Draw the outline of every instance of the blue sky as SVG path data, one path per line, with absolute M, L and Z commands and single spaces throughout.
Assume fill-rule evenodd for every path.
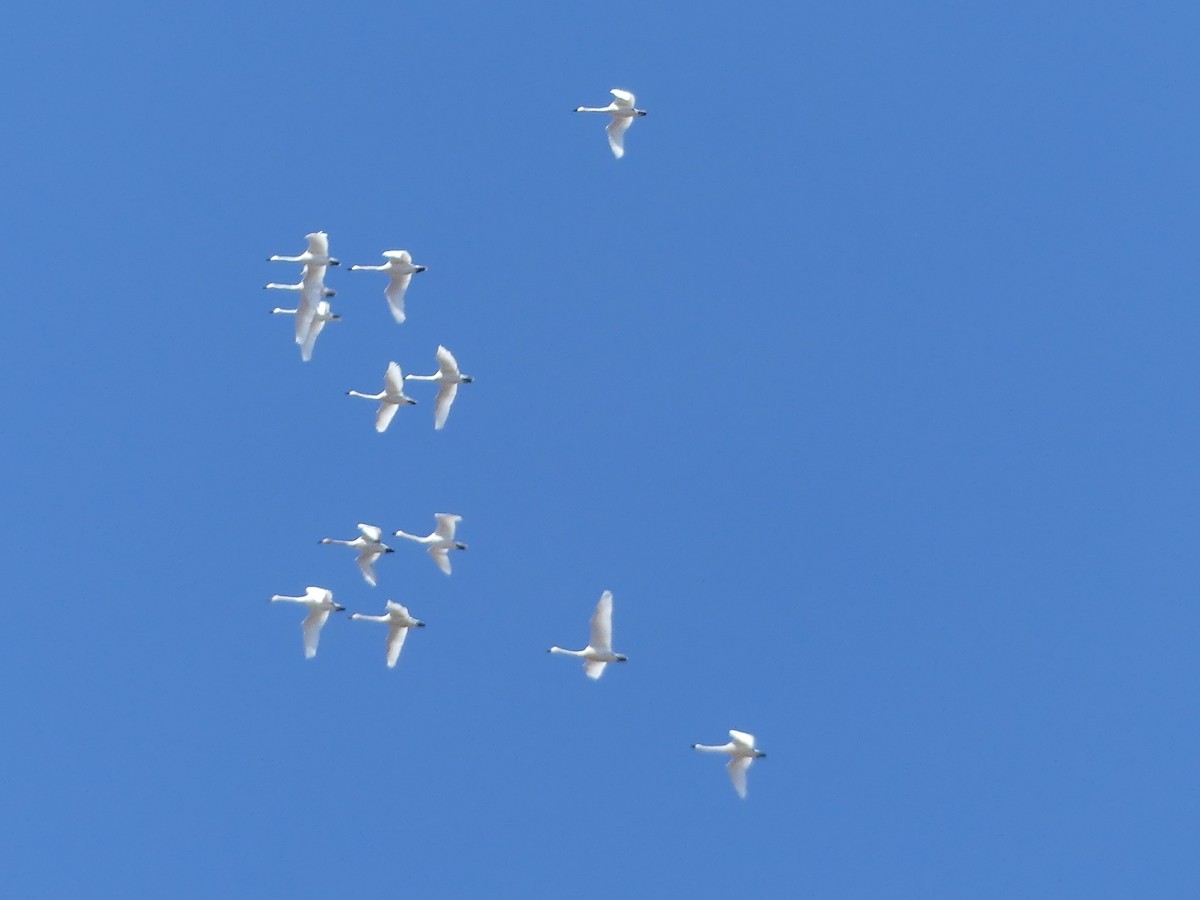
M 779 4 L 298 4 L 171 8 L 25 5 L 5 17 L 6 139 L 0 143 L 8 297 L 1 494 L 6 582 L 0 865 L 13 896 L 540 896 L 1017 897 L 1180 897 L 1197 895 L 1197 378 L 1195 41 L 1200 15 L 1192 4 Z M 295 252 L 320 228 L 345 266 L 403 246 L 430 269 L 413 282 L 404 326 L 390 322 L 379 276 L 330 271 L 340 314 L 304 365 L 262 285 L 297 273 L 264 257 Z M 377 589 L 362 582 L 349 551 L 316 544 L 364 522 L 425 533 L 436 511 L 458 512 L 469 547 L 448 579 L 407 543 L 380 563 Z M 444 431 L 434 433 L 429 395 L 376 436 L 370 406 L 343 393 L 378 390 L 387 360 L 427 373 L 442 342 L 470 375 Z M 332 619 L 315 660 L 303 659 L 298 610 L 265 599 L 323 584 L 352 610 L 378 614 L 392 597 L 429 623 L 388 672 L 380 627 Z M 601 590 L 614 591 L 616 646 L 631 659 L 593 684 L 548 645 L 580 646 Z M 717 760 L 688 750 L 732 728 L 754 732 L 767 753 L 739 802 Z M 600 118 L 570 114 L 627 87 L 651 113 L 628 132 L 624 160 L 611 158 Z

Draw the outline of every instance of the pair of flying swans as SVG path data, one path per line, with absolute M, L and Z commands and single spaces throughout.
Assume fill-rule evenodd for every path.
M 274 595 L 269 599 L 273 602 L 291 602 L 308 606 L 309 613 L 302 623 L 306 658 L 310 659 L 316 656 L 320 632 L 332 611 L 342 611 L 346 608 L 334 602 L 332 591 L 320 587 L 308 586 L 305 595 L 299 597 L 280 595 Z
M 412 617 L 406 607 L 393 601 L 387 601 L 385 614 L 381 616 L 374 616 L 355 613 L 350 616 L 351 620 L 357 620 L 386 623 L 389 627 L 386 643 L 387 661 L 388 668 L 394 668 L 398 660 L 409 629 L 413 627 L 424 627 L 425 623 Z
M 351 540 L 342 540 L 330 538 L 322 538 L 320 543 L 346 546 L 360 551 L 356 561 L 366 582 L 373 587 L 377 584 L 374 564 L 383 554 L 395 552 L 391 548 L 381 542 L 382 530 L 377 526 L 361 523 L 356 525 L 360 532 L 360 536 Z
M 609 92 L 616 98 L 608 106 L 595 108 L 577 107 L 575 112 L 590 112 L 610 114 L 613 118 L 606 130 L 610 147 L 615 157 L 619 159 L 624 155 L 623 137 L 635 118 L 646 116 L 648 111 L 635 108 L 636 96 L 630 92 L 619 89 L 613 89 Z
M 385 264 L 376 266 L 352 265 L 349 271 L 362 271 L 383 272 L 389 275 L 389 283 L 384 292 L 393 316 L 397 324 L 403 323 L 406 317 L 404 305 L 404 296 L 413 274 L 426 271 L 428 267 L 413 264 L 411 254 L 405 250 L 392 250 L 381 254 L 388 260 Z
M 377 394 L 368 394 L 356 391 L 347 391 L 348 396 L 380 401 L 376 419 L 376 431 L 380 433 L 386 431 L 400 405 L 411 405 L 418 402 L 403 393 L 405 380 L 439 382 L 439 389 L 435 403 L 435 430 L 443 428 L 457 393 L 459 383 L 471 383 L 474 378 L 461 372 L 453 355 L 447 348 L 439 345 L 437 355 L 439 371 L 431 375 L 403 375 L 399 364 L 393 361 L 389 363 L 385 376 L 385 389 Z
M 590 620 L 590 640 L 588 646 L 580 650 L 569 650 L 553 645 L 547 652 L 577 657 L 584 660 L 583 667 L 587 677 L 595 680 L 600 678 L 609 662 L 627 662 L 627 657 L 612 650 L 612 593 L 606 590 L 602 595 Z
M 426 536 L 413 535 L 400 530 L 395 531 L 394 534 L 425 546 L 429 554 L 441 571 L 447 575 L 451 575 L 450 550 L 467 550 L 467 545 L 455 540 L 456 524 L 462 520 L 462 516 L 453 514 L 437 513 L 435 517 L 437 525 L 434 531 Z
M 727 767 L 734 788 L 740 797 L 745 798 L 747 792 L 746 781 L 746 773 L 754 758 L 765 758 L 766 754 L 755 748 L 755 737 L 751 734 L 730 729 L 731 741 L 723 745 L 712 745 L 692 744 L 693 748 L 700 751 L 725 754 L 731 757 Z

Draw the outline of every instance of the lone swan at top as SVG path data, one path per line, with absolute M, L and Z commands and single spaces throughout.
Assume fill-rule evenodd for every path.
M 756 758 L 765 758 L 766 754 L 756 749 L 754 735 L 734 730 L 730 730 L 731 741 L 723 745 L 712 745 L 692 744 L 693 749 L 707 752 L 728 754 L 731 758 L 727 767 L 733 786 L 740 797 L 746 797 L 746 773 L 752 761 Z
M 634 93 L 614 88 L 610 92 L 615 98 L 608 106 L 595 108 L 577 107 L 575 112 L 585 112 L 606 113 L 612 115 L 612 120 L 606 129 L 611 150 L 616 158 L 620 159 L 624 154 L 624 135 L 635 118 L 647 115 L 647 111 L 635 108 L 636 99 Z
M 386 371 L 384 390 L 376 394 L 367 394 L 355 391 L 346 391 L 347 395 L 381 402 L 377 412 L 375 429 L 380 433 L 385 432 L 400 405 L 415 405 L 416 401 L 402 393 L 404 378 L 398 363 L 391 361 Z
M 588 646 L 581 650 L 568 650 L 555 646 L 551 647 L 548 652 L 578 657 L 584 659 L 583 667 L 587 676 L 594 680 L 601 676 L 607 664 L 611 662 L 626 662 L 627 656 L 612 651 L 612 593 L 606 590 L 601 597 L 590 620 L 590 641 Z

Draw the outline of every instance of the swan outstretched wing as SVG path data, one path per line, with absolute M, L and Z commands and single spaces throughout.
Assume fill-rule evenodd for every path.
M 311 360 L 313 351 L 317 338 L 325 326 L 326 322 L 325 319 L 314 316 L 310 318 L 310 323 L 307 331 L 301 343 L 301 353 L 302 361 L 306 362 Z
M 727 766 L 730 777 L 734 787 L 740 797 L 745 798 L 747 792 L 746 783 L 746 773 L 754 757 L 748 757 L 744 756 L 731 759 Z
M 441 430 L 444 426 L 458 390 L 458 382 L 442 382 L 435 403 L 435 430 Z
M 449 558 L 449 553 L 446 548 L 432 547 L 427 551 L 440 569 L 447 575 L 451 575 L 451 564 Z
M 396 665 L 409 630 L 407 626 L 402 626 L 394 623 L 390 625 L 387 640 L 387 667 L 392 668 Z
M 600 678 L 608 663 L 600 661 L 586 660 L 583 665 L 586 676 L 594 680 Z
M 370 541 L 379 542 L 382 536 L 382 532 L 381 527 L 362 523 L 358 523 L 357 527 L 361 534 Z
M 396 251 L 384 251 L 382 255 L 387 259 L 405 265 L 411 265 L 412 261 L 411 254 L 406 250 L 398 250 Z
M 397 411 L 400 404 L 387 400 L 383 400 L 380 404 L 377 414 L 375 426 L 377 432 L 382 433 L 386 431 Z
M 404 381 L 403 375 L 400 367 L 397 362 L 391 361 L 388 366 L 385 377 L 385 388 L 388 394 L 394 396 L 399 396 L 403 393 Z
M 462 516 L 454 514 L 436 513 L 435 517 L 437 524 L 435 531 L 436 535 L 444 540 L 451 541 L 454 539 L 457 523 L 462 520 Z
M 616 98 L 614 102 L 617 107 L 624 108 L 632 109 L 635 105 L 636 99 L 633 93 L 620 89 L 613 89 L 609 92 Z
M 308 247 L 308 251 L 315 256 L 328 256 L 328 235 L 324 232 L 314 232 L 306 235 Z
M 624 136 L 634 118 L 627 116 L 614 117 L 606 129 L 611 150 L 616 158 L 622 158 L 625 152 L 623 144 Z
M 320 631 L 326 622 L 330 613 L 329 609 L 314 608 L 304 620 L 302 626 L 304 637 L 306 658 L 314 658 L 317 652 Z
M 455 357 L 446 347 L 439 345 L 436 353 L 436 357 L 439 367 L 441 377 L 445 380 L 457 381 L 461 375 Z
M 327 603 L 332 602 L 333 596 L 332 592 L 327 589 L 315 586 L 306 586 L 305 599 L 310 602 L 321 603 Z
M 370 586 L 374 587 L 377 583 L 376 574 L 374 568 L 374 564 L 382 554 L 382 551 L 375 551 L 361 553 L 356 559 L 358 565 L 365 579 Z
M 602 595 L 590 620 L 590 646 L 597 650 L 611 651 L 612 637 L 612 595 L 610 591 L 605 591 Z
M 388 285 L 385 290 L 385 295 L 395 321 L 399 324 L 404 322 L 406 318 L 404 306 L 404 296 L 409 283 L 412 277 L 412 273 L 407 272 L 400 274 L 392 274 Z
M 735 744 L 747 750 L 751 750 L 754 748 L 755 740 L 754 736 L 751 734 L 730 729 L 729 733 Z

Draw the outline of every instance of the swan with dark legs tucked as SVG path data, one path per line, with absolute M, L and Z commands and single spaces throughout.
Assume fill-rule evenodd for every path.
M 352 540 L 342 540 L 330 538 L 322 538 L 320 543 L 346 546 L 359 551 L 356 561 L 367 583 L 373 587 L 377 585 L 374 564 L 383 554 L 395 551 L 381 542 L 382 530 L 377 526 L 360 523 L 356 525 L 360 532 L 360 536 Z
M 712 745 L 692 744 L 693 749 L 714 753 L 722 753 L 731 757 L 727 767 L 733 786 L 740 797 L 744 798 L 747 792 L 746 783 L 746 773 L 752 761 L 757 758 L 765 758 L 766 754 L 755 748 L 755 739 L 753 735 L 735 730 L 730 730 L 731 741 L 723 745 Z
M 324 285 L 325 266 L 305 264 L 301 281 L 295 284 L 267 283 L 263 289 L 289 290 L 299 292 L 300 296 L 299 307 L 293 311 L 276 308 L 272 313 L 286 313 L 291 312 L 296 315 L 295 330 L 295 342 L 303 346 L 315 316 L 324 298 L 336 296 L 336 292 Z
M 616 158 L 620 159 L 624 154 L 624 135 L 635 118 L 646 116 L 648 111 L 635 108 L 636 96 L 628 91 L 613 88 L 610 92 L 615 98 L 608 106 L 599 108 L 577 107 L 575 112 L 585 112 L 604 113 L 612 116 L 612 120 L 606 129 L 611 150 Z
M 273 602 L 290 602 L 304 605 L 309 608 L 309 613 L 302 623 L 306 658 L 310 659 L 316 656 L 320 632 L 332 611 L 342 611 L 346 608 L 334 602 L 332 591 L 320 587 L 308 586 L 305 595 L 300 597 L 281 595 L 274 595 L 269 599 Z
M 349 271 L 362 271 L 383 272 L 389 275 L 389 283 L 384 292 L 395 321 L 399 324 L 405 322 L 404 296 L 413 274 L 427 271 L 427 266 L 413 265 L 410 253 L 404 249 L 394 251 L 386 251 L 382 254 L 389 262 L 378 266 L 352 265 Z
M 444 426 L 450 410 L 456 396 L 459 384 L 473 382 L 473 378 L 460 372 L 454 356 L 446 347 L 439 345 L 435 355 L 440 369 L 437 373 L 425 376 L 412 374 L 405 376 L 405 380 L 438 382 L 440 386 L 435 403 L 435 430 L 441 430 Z
M 346 391 L 347 395 L 381 402 L 377 413 L 375 428 L 380 433 L 386 431 L 400 405 L 415 405 L 417 401 L 406 396 L 403 392 L 404 377 L 398 364 L 394 361 L 389 363 L 385 376 L 385 389 L 377 394 L 368 394 L 356 391 Z
M 268 257 L 268 261 L 288 262 L 310 264 L 321 266 L 331 265 L 336 266 L 340 265 L 340 260 L 329 256 L 329 245 L 327 232 L 315 232 L 305 235 L 307 243 L 307 251 L 297 256 L 287 256 L 275 255 Z
M 611 662 L 626 662 L 627 656 L 612 651 L 612 593 L 606 590 L 601 597 L 590 620 L 590 641 L 588 646 L 581 650 L 568 650 L 553 645 L 547 652 L 583 658 L 585 674 L 593 680 L 600 678 L 607 664 Z
M 350 619 L 384 623 L 389 625 L 386 645 L 387 651 L 387 668 L 394 668 L 397 662 L 409 630 L 413 627 L 424 627 L 425 623 L 412 617 L 407 608 L 400 604 L 390 600 L 386 603 L 386 613 L 380 617 L 355 613 L 351 615 Z
M 425 537 L 409 534 L 400 530 L 394 531 L 396 535 L 426 546 L 429 554 L 441 570 L 447 575 L 451 575 L 451 565 L 449 559 L 449 550 L 467 550 L 467 545 L 454 539 L 457 523 L 462 520 L 462 516 L 437 512 L 435 516 L 437 523 L 435 531 Z
M 341 321 L 341 316 L 332 313 L 330 305 L 327 300 L 320 300 L 317 305 L 315 312 L 311 319 L 306 336 L 301 344 L 301 357 L 304 362 L 310 361 L 316 340 L 328 321 Z M 287 309 L 277 307 L 271 310 L 272 314 L 287 314 L 296 315 L 300 314 L 300 309 Z

